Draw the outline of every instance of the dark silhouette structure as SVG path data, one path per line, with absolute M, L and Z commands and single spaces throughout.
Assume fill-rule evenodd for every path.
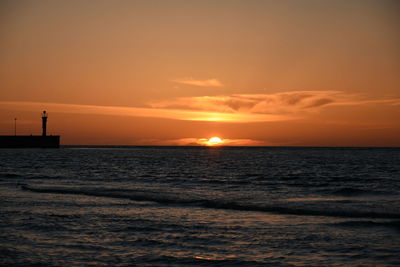
M 32 136 L 34 135 L 26 136 L 20 136 L 16 135 L 16 118 L 15 121 L 15 135 L 4 136 L 0 136 L 0 148 L 59 148 L 60 144 L 60 136 L 47 136 L 47 112 L 43 110 L 42 115 L 42 136 Z
M 46 136 L 47 119 L 47 116 L 46 111 L 43 111 L 42 114 L 42 136 Z

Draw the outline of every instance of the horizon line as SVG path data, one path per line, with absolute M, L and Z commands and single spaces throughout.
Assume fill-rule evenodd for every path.
M 243 146 L 235 145 L 237 146 L 223 145 L 215 145 L 211 146 L 203 145 L 60 145 L 60 148 L 77 147 L 91 147 L 95 148 L 108 147 L 121 147 L 121 148 L 125 147 L 129 148 L 130 147 L 136 147 L 149 148 L 153 147 L 170 148 L 212 148 L 210 149 L 219 148 L 400 148 L 400 146 L 375 146 L 371 145 L 367 146 L 324 146 L 310 145 L 312 146 L 304 145 L 280 145 L 258 146 Z

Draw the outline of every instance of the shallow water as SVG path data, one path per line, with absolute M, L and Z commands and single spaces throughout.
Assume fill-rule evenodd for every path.
M 94 147 L 72 147 L 55 150 L 36 149 L 0 150 L 0 196 L 1 200 L 0 221 L 0 265 L 101 265 L 178 266 L 202 265 L 216 266 L 263 266 L 268 265 L 279 266 L 400 265 L 400 158 L 400 149 L 366 148 L 260 148 Z

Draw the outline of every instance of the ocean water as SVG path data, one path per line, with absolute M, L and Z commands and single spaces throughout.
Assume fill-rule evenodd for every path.
M 58 149 L 30 149 L 0 150 L 0 265 L 9 266 L 240 266 L 400 266 L 400 149 L 392 148 L 252 148 L 192 147 L 65 147 Z

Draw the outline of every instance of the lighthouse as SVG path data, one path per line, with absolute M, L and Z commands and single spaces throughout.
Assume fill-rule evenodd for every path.
M 42 114 L 42 136 L 46 136 L 46 132 L 47 120 L 47 115 L 46 111 L 43 111 Z
M 42 135 L 17 135 L 17 129 L 16 131 L 17 123 L 17 118 L 14 119 L 14 135 L 0 135 L 0 148 L 60 148 L 60 135 L 47 135 L 47 112 L 43 110 L 42 115 Z
M 60 135 L 53 135 L 47 136 L 47 119 L 48 115 L 46 111 L 41 112 L 42 118 L 42 135 L 16 135 L 16 117 L 14 120 L 14 135 L 0 135 L 0 149 L 3 148 L 59 148 L 60 144 Z

